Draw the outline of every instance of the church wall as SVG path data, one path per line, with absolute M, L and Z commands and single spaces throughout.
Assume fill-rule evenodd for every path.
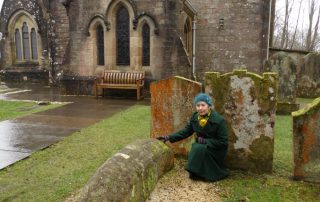
M 38 79 L 34 78 L 30 79 L 33 81 L 40 80 L 48 80 L 48 70 L 47 43 L 47 24 L 37 0 L 22 0 L 18 1 L 12 0 L 5 0 L 1 11 L 0 26 L 0 32 L 4 35 L 0 43 L 0 51 L 1 55 L 0 60 L 0 70 L 2 70 L 0 77 L 3 78 L 8 78 L 12 81 L 18 81 L 23 79 L 28 82 L 28 77 L 35 77 L 32 75 L 40 75 Z M 15 30 L 19 28 L 20 36 L 22 36 L 22 25 L 25 21 L 28 27 L 29 37 L 30 59 L 18 59 L 16 53 L 15 44 L 16 46 L 15 35 Z M 31 39 L 31 28 L 35 28 L 35 40 L 37 45 L 37 49 L 31 49 L 32 44 Z M 37 53 L 36 59 L 31 58 L 31 54 L 34 54 L 33 50 Z M 4 71 L 7 75 L 3 76 Z
M 200 75 L 207 71 L 229 72 L 238 67 L 245 66 L 249 71 L 261 72 L 263 62 L 267 57 L 268 30 L 269 14 L 269 0 L 237 0 L 233 1 L 209 0 L 204 1 L 190 0 L 191 3 L 198 12 L 197 29 L 197 40 L 196 57 L 197 71 Z M 220 19 L 224 25 L 219 27 Z
M 158 79 L 169 76 L 173 74 L 177 74 L 190 77 L 191 68 L 188 64 L 184 53 L 179 41 L 179 35 L 177 34 L 178 20 L 176 16 L 182 8 L 180 1 L 167 1 L 157 0 L 149 1 L 141 0 L 133 1 L 132 6 L 126 1 L 119 1 L 124 3 L 129 6 L 130 24 L 130 33 L 131 31 L 130 43 L 131 47 L 130 66 L 117 66 L 115 62 L 115 55 L 116 49 L 115 45 L 114 10 L 112 10 L 115 1 L 105 0 L 93 0 L 91 1 L 82 1 L 74 5 L 70 5 L 69 14 L 70 24 L 71 28 L 70 33 L 71 37 L 70 44 L 70 63 L 69 67 L 71 71 L 83 76 L 88 75 L 93 76 L 101 74 L 104 68 L 111 69 L 120 69 L 125 70 L 142 69 L 146 71 L 146 75 L 151 80 Z M 141 66 L 141 49 L 142 43 L 139 37 L 141 33 L 141 25 L 146 20 L 151 30 L 151 38 L 150 45 L 151 57 L 150 66 Z M 105 32 L 105 66 L 100 66 L 96 64 L 96 59 L 97 55 L 96 50 L 96 33 L 95 28 L 98 23 L 103 25 Z M 151 15 L 155 19 L 154 23 L 149 17 L 141 17 L 135 30 L 132 20 L 143 12 Z M 91 20 L 98 15 L 102 16 L 104 20 L 110 22 L 110 30 L 107 30 L 105 23 L 103 19 L 97 20 Z M 155 33 L 156 27 L 159 33 Z M 108 10 L 109 4 L 111 9 Z
M 55 57 L 54 59 L 56 64 L 54 65 L 58 66 L 65 65 L 67 60 L 66 55 L 68 51 L 69 46 L 68 48 L 70 38 L 69 31 L 70 26 L 69 23 L 69 18 L 67 12 L 67 10 L 60 1 L 50 1 L 50 12 L 52 16 L 51 24 L 52 28 L 51 33 L 50 31 L 51 36 L 50 36 L 53 47 L 51 47 L 54 51 Z M 60 67 L 56 67 L 56 73 L 59 73 Z
M 12 55 L 11 45 L 13 44 L 12 38 L 9 34 L 8 30 L 10 18 L 20 11 L 25 11 L 28 15 L 32 16 L 38 27 L 42 43 L 43 50 L 47 47 L 46 44 L 46 23 L 45 23 L 41 12 L 36 0 L 22 0 L 18 1 L 12 0 L 7 0 L 3 2 L 3 7 L 1 11 L 0 25 L 0 31 L 3 35 L 4 39 L 2 41 L 2 46 L 0 47 L 2 55 L 0 61 L 0 66 L 3 70 L 3 68 L 9 68 L 13 66 L 12 64 L 14 59 Z
M 42 67 L 51 70 L 55 78 L 63 69 L 63 75 L 74 77 L 88 78 L 92 84 L 92 77 L 101 75 L 104 69 L 110 69 L 133 70 L 142 69 L 146 71 L 147 83 L 153 81 L 176 75 L 193 78 L 191 65 L 192 57 L 191 52 L 183 43 L 184 26 L 187 18 L 193 21 L 182 0 L 94 0 L 87 1 L 81 0 L 76 1 L 66 0 L 56 1 L 40 0 L 22 1 L 5 0 L 1 16 L 1 32 L 5 33 L 7 20 L 17 9 L 22 8 L 34 15 L 36 20 L 39 25 L 42 42 Z M 269 8 L 269 0 L 238 0 L 232 1 L 208 0 L 204 1 L 188 0 L 197 13 L 196 18 L 197 25 L 196 36 L 196 77 L 201 81 L 205 71 L 211 71 L 228 72 L 242 66 L 253 72 L 262 72 L 262 64 L 267 55 Z M 116 57 L 115 14 L 117 2 L 121 2 L 128 9 L 130 18 L 130 66 L 116 66 Z M 149 66 L 142 66 L 142 43 L 141 30 L 144 23 L 150 25 L 150 53 L 151 57 Z M 104 34 L 104 64 L 97 65 L 97 36 L 96 29 L 99 24 L 103 26 Z M 0 65 L 5 66 L 11 66 L 4 63 L 9 61 L 10 53 L 4 53 Z M 50 63 L 49 53 L 54 56 L 54 64 Z M 5 46 L 1 45 L 3 51 Z

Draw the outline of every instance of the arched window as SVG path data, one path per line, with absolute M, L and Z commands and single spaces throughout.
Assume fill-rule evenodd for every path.
M 31 31 L 31 44 L 32 58 L 33 60 L 37 60 L 38 58 L 37 42 L 37 38 L 35 28 L 32 28 Z
M 11 53 L 10 59 L 13 65 L 17 64 L 22 67 L 23 65 L 32 64 L 36 65 L 40 63 L 39 59 L 40 55 L 38 54 L 42 52 L 42 45 L 40 33 L 38 33 L 38 25 L 33 16 L 24 10 L 19 11 L 14 13 L 8 20 L 7 24 L 8 32 L 8 39 L 11 41 L 7 44 L 5 44 L 5 48 Z
M 22 28 L 23 44 L 23 55 L 25 60 L 29 60 L 30 58 L 30 53 L 29 38 L 29 34 L 28 27 L 26 22 L 24 22 Z
M 146 23 L 145 23 L 142 28 L 142 38 L 143 42 L 142 46 L 143 51 L 142 52 L 142 65 L 145 66 L 150 66 L 150 28 L 148 24 Z
M 22 54 L 21 41 L 21 37 L 19 29 L 16 29 L 15 32 L 15 39 L 16 55 L 16 59 L 18 60 L 22 60 Z
M 97 64 L 99 65 L 103 65 L 105 64 L 104 59 L 104 32 L 103 27 L 99 24 L 97 27 L 96 31 L 97 47 Z
M 192 44 L 191 29 L 191 24 L 189 19 L 187 19 L 184 26 L 184 41 L 185 47 L 188 53 L 191 54 L 191 48 L 192 50 L 191 42 Z
M 129 18 L 129 14 L 127 10 L 124 6 L 121 6 L 118 10 L 116 16 L 116 44 L 117 42 L 116 49 L 116 64 L 119 65 L 130 65 L 130 29 Z

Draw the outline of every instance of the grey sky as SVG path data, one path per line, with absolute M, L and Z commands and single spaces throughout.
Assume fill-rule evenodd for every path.
M 307 14 L 306 9 L 307 11 L 307 4 L 304 4 L 302 9 L 301 11 L 299 25 L 301 27 L 305 27 L 305 25 L 307 22 L 308 17 Z M 290 17 L 292 22 L 289 24 L 296 24 L 296 18 L 298 14 L 298 3 L 296 2 L 292 12 L 293 13 Z M 284 9 L 285 1 L 283 0 L 277 0 L 277 8 L 275 9 L 279 10 L 284 13 Z M 2 7 L 2 5 L 4 0 L 0 0 L 0 11 Z
M 301 30 L 306 29 L 309 23 L 308 16 L 308 2 L 310 2 L 306 0 L 302 0 L 303 3 L 302 3 L 299 20 L 298 24 L 298 28 Z M 295 3 L 292 9 L 292 13 L 290 14 L 289 25 L 290 25 L 289 28 L 294 29 L 297 22 L 298 15 L 299 11 L 299 6 L 300 0 L 297 0 L 293 2 Z M 284 19 L 285 7 L 285 0 L 277 0 L 276 7 L 276 11 L 277 9 L 278 13 L 282 13 L 282 16 L 279 16 L 283 19 Z M 319 4 L 318 0 L 316 2 L 317 7 L 316 11 L 318 8 Z M 315 15 L 314 18 L 315 20 L 317 17 L 317 15 Z M 289 2 L 292 2 L 294 0 L 289 0 Z

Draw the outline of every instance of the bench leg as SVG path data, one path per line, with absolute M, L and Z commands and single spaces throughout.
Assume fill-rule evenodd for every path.
M 143 86 L 142 88 L 142 97 L 143 99 L 146 95 L 146 90 Z
M 137 100 L 140 100 L 140 87 L 138 87 L 137 90 Z
M 95 97 L 98 98 L 98 87 L 96 85 L 95 90 Z

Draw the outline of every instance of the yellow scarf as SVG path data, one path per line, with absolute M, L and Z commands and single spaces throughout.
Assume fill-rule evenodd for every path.
M 209 113 L 204 116 L 200 116 L 198 113 L 198 122 L 201 127 L 204 127 L 206 125 L 209 118 L 211 114 L 211 110 L 210 109 Z

